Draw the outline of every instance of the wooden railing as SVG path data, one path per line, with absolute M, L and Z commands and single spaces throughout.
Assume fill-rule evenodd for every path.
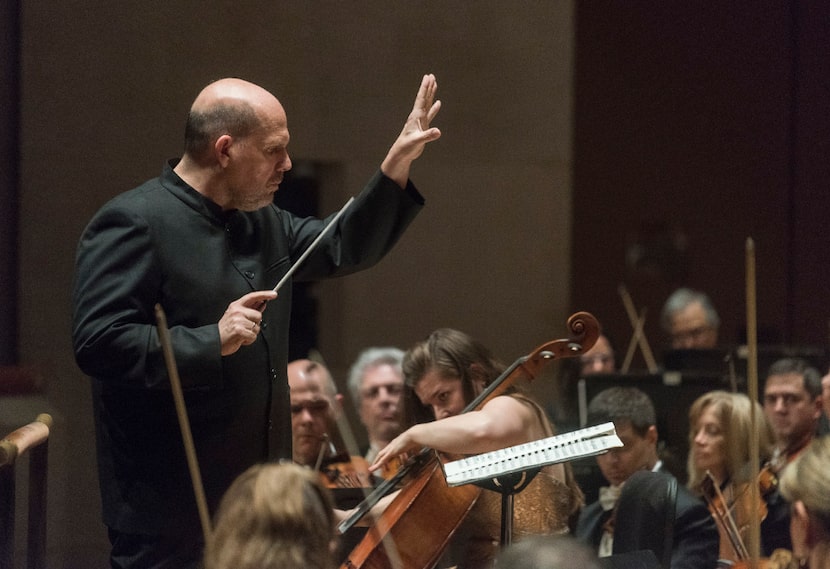
M 25 454 L 29 454 L 27 558 L 26 569 L 45 569 L 46 520 L 48 452 L 48 441 L 53 417 L 47 414 L 40 414 L 36 420 L 13 431 L 0 441 L 0 569 L 14 569 L 16 466 L 17 460 Z

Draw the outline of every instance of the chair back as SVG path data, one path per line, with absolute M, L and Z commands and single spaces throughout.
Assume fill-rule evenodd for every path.
M 669 475 L 647 471 L 640 471 L 633 474 L 624 484 L 616 507 L 616 522 L 614 526 L 613 554 L 648 550 L 652 551 L 664 569 L 670 569 L 673 541 L 677 494 L 677 480 Z

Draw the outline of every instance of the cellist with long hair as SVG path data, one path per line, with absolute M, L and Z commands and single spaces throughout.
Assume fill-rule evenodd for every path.
M 552 436 L 555 430 L 539 405 L 515 388 L 490 399 L 478 410 L 462 413 L 466 406 L 505 370 L 504 366 L 497 362 L 483 345 L 463 332 L 447 328 L 437 330 L 408 350 L 403 360 L 408 415 L 424 422 L 416 422 L 381 450 L 370 469 L 377 469 L 402 454 L 415 453 L 425 446 L 450 455 L 477 454 L 496 450 Z M 513 538 L 520 539 L 523 535 L 568 533 L 570 521 L 582 505 L 583 497 L 567 463 L 545 466 L 527 487 L 514 497 Z M 488 567 L 498 551 L 501 525 L 501 495 L 484 489 L 450 542 L 450 563 L 461 568 Z

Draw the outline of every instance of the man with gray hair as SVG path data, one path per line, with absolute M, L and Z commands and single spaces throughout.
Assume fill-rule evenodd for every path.
M 367 430 L 369 446 L 365 454 L 366 460 L 371 464 L 379 451 L 402 431 L 401 419 L 402 405 L 402 395 L 404 383 L 401 365 L 404 352 L 396 347 L 372 347 L 363 351 L 352 366 L 349 373 L 348 386 L 361 422 Z
M 663 306 L 661 317 L 661 325 L 670 338 L 671 348 L 676 349 L 711 349 L 717 346 L 720 319 L 709 297 L 703 292 L 686 288 L 680 288 L 671 294 Z

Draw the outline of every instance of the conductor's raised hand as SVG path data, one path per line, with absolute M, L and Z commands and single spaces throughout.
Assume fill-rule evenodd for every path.
M 221 346 L 221 355 L 226 356 L 235 353 L 241 346 L 252 344 L 256 339 L 261 327 L 262 317 L 262 312 L 269 301 L 277 298 L 277 293 L 273 290 L 250 292 L 239 299 L 230 303 L 218 324 Z
M 404 188 L 408 179 L 411 162 L 418 158 L 422 153 L 427 143 L 440 138 L 442 132 L 437 128 L 430 125 L 442 106 L 440 100 L 434 100 L 438 85 L 435 76 L 427 73 L 422 79 L 413 108 L 399 136 L 393 144 L 381 166 L 383 173 Z

